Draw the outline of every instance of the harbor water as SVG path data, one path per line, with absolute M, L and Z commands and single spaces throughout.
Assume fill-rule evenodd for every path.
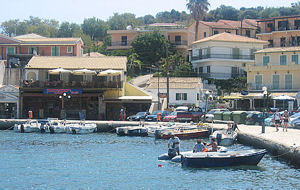
M 300 189 L 300 169 L 295 168 L 282 161 L 278 160 L 267 154 L 257 166 L 246 166 L 226 168 L 207 168 L 201 169 L 183 168 L 180 164 L 167 161 L 158 161 L 157 158 L 160 154 L 167 152 L 167 140 L 156 140 L 150 137 L 118 137 L 117 135 L 108 133 L 99 133 L 84 135 L 58 134 L 16 133 L 12 131 L 0 131 L 0 189 Z M 184 151 L 191 150 L 196 140 L 185 140 L 181 142 L 181 149 Z M 235 150 L 248 149 L 253 148 L 237 144 L 228 148 Z M 157 167 L 160 163 L 163 167 Z

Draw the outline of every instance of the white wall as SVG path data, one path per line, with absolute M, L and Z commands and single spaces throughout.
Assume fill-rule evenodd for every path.
M 0 86 L 2 86 L 4 81 L 5 68 L 4 61 L 0 61 Z

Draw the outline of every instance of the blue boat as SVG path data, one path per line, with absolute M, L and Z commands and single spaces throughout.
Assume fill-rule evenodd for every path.
M 222 167 L 234 166 L 247 165 L 257 165 L 263 157 L 267 152 L 265 149 L 253 149 L 249 150 L 234 151 L 220 152 L 203 152 L 187 154 L 181 157 L 182 166 L 188 167 L 201 168 Z

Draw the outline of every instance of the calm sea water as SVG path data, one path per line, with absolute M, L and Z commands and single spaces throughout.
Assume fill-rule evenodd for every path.
M 12 131 L 0 131 L 0 189 L 300 189 L 300 170 L 292 167 L 267 155 L 261 161 L 258 166 L 210 169 L 198 169 L 182 168 L 180 164 L 157 160 L 158 155 L 167 151 L 166 148 L 167 141 L 163 140 L 155 140 L 149 137 L 119 137 L 114 134 L 99 134 L 81 135 L 59 134 L 52 135 L 48 134 L 27 134 L 15 133 Z M 186 140 L 181 143 L 182 150 L 190 150 L 194 144 L 194 140 Z M 251 148 L 236 144 L 229 149 L 247 149 Z M 162 167 L 157 166 L 162 163 Z

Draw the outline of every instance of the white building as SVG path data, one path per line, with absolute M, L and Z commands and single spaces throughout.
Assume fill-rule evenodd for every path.
M 195 70 L 199 75 L 199 76 L 218 79 L 226 79 L 239 76 L 245 76 L 245 66 L 248 64 L 254 64 L 254 56 L 253 54 L 255 51 L 263 49 L 264 45 L 268 44 L 268 42 L 251 38 L 246 37 L 232 34 L 228 33 L 222 33 L 218 34 L 193 42 L 192 47 L 190 54 L 190 59 Z
M 216 91 L 214 85 L 203 84 L 201 78 L 197 77 L 169 77 L 169 105 L 175 106 L 182 105 L 195 105 L 199 106 L 205 99 L 204 94 L 208 89 L 211 93 L 211 95 L 215 95 Z M 161 103 L 163 103 L 162 100 L 166 98 L 167 94 L 167 79 L 164 77 L 152 77 L 148 82 L 145 89 L 155 95 L 158 95 L 158 89 L 160 95 Z M 202 87 L 205 85 L 205 89 Z M 158 82 L 159 79 L 159 84 Z

